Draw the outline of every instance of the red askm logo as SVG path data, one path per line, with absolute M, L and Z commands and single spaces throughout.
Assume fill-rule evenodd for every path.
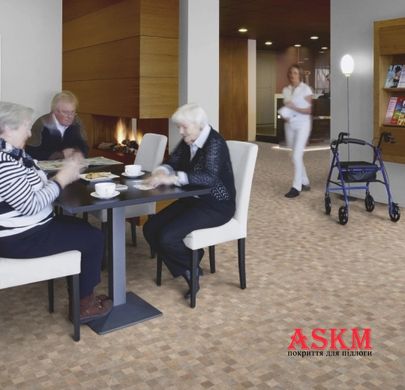
M 288 350 L 296 350 L 297 348 L 301 350 L 323 350 L 327 349 L 334 350 L 371 350 L 371 328 L 366 328 L 362 331 L 357 328 L 350 329 L 349 331 L 345 328 L 332 328 L 328 329 L 324 328 L 316 328 L 312 330 L 311 335 L 312 340 L 308 340 L 308 338 L 303 332 L 302 328 L 296 328 L 294 333 L 291 337 L 291 341 L 288 347 Z

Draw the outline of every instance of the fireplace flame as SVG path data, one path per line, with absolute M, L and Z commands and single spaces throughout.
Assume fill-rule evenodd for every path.
M 124 121 L 120 118 L 117 123 L 115 131 L 115 137 L 118 144 L 121 144 L 123 140 L 125 140 L 127 137 L 127 130 Z
M 117 123 L 115 130 L 115 138 L 118 144 L 122 144 L 124 140 L 128 140 L 132 141 L 137 139 L 132 129 L 128 126 L 127 127 L 126 123 L 124 119 L 120 118 Z

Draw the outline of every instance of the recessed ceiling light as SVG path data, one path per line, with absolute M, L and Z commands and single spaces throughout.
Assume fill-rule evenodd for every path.
M 324 46 L 320 48 L 322 49 L 320 50 L 328 50 L 328 47 Z
M 272 43 L 271 41 L 267 41 L 266 40 L 265 45 L 269 46 L 273 44 Z
M 316 40 L 320 38 L 317 36 L 311 36 L 310 39 L 312 40 Z
M 248 31 L 248 29 L 243 27 L 241 28 L 239 28 L 238 31 L 242 33 L 244 33 Z
M 320 50 L 319 53 L 322 54 L 325 52 L 322 50 Z
M 301 44 L 294 44 L 294 47 L 301 47 Z

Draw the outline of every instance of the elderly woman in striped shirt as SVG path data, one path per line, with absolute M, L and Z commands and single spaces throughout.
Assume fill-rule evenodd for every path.
M 105 296 L 95 296 L 93 290 L 100 281 L 100 272 L 104 240 L 100 231 L 80 219 L 66 216 L 54 216 L 52 204 L 64 187 L 77 179 L 79 174 L 81 156 L 77 155 L 66 161 L 63 168 L 49 181 L 44 172 L 39 169 L 32 158 L 24 150 L 25 143 L 31 134 L 32 109 L 14 103 L 0 102 L 0 256 L 12 258 L 28 258 L 45 256 L 69 250 L 79 250 L 82 254 L 80 281 L 80 317 L 82 323 L 104 316 L 111 310 L 112 302 Z

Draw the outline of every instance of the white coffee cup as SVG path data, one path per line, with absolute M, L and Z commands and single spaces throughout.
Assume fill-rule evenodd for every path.
M 141 174 L 141 172 L 142 166 L 138 164 L 133 164 L 131 165 L 125 165 L 125 174 L 129 176 L 137 176 Z
M 112 182 L 102 182 L 100 183 L 96 183 L 95 186 L 95 191 L 98 196 L 105 198 L 111 197 L 114 195 L 116 188 L 116 184 Z

